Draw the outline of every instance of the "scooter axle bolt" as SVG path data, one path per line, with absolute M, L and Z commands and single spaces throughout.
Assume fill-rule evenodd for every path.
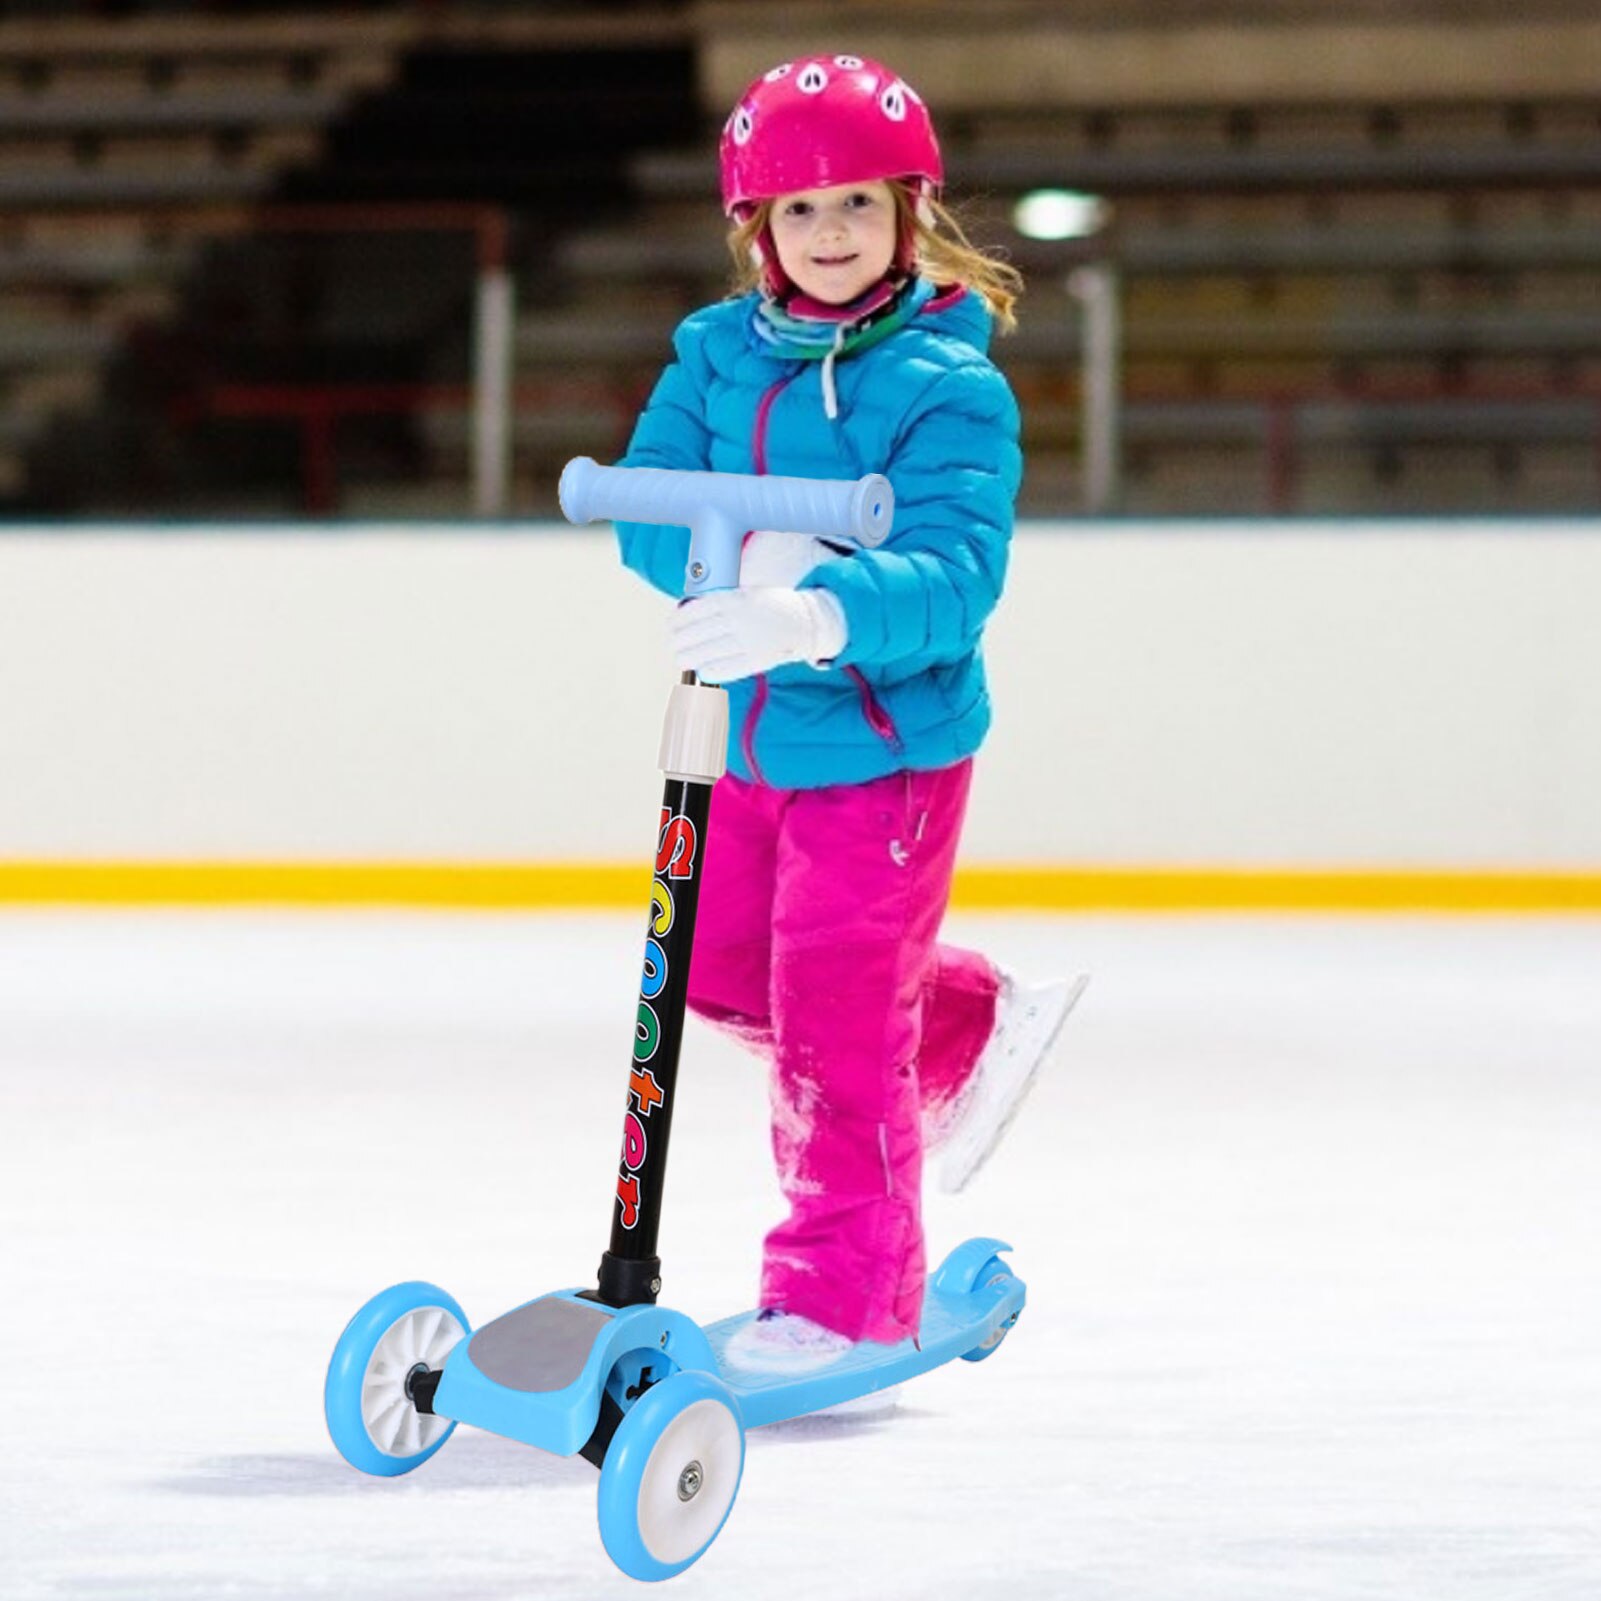
M 683 1469 L 678 1482 L 678 1495 L 681 1500 L 687 1502 L 693 1499 L 703 1486 L 703 1469 L 698 1460 L 693 1460 Z

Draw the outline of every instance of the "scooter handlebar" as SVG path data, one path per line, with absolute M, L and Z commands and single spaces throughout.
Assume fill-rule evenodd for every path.
M 780 528 L 874 548 L 888 535 L 893 516 L 894 494 L 888 479 L 877 473 L 845 481 L 646 468 L 602 467 L 586 456 L 569 461 L 560 479 L 559 498 L 563 512 L 573 523 L 618 519 L 694 527 L 709 513 L 743 525 L 740 529 Z
M 574 524 L 607 518 L 688 527 L 692 533 L 686 595 L 737 586 L 739 549 L 746 531 L 761 528 L 784 529 L 870 548 L 879 545 L 890 532 L 895 498 L 888 479 L 875 473 L 850 482 L 665 469 L 602 467 L 588 457 L 571 459 L 561 475 L 558 496 L 563 514 Z

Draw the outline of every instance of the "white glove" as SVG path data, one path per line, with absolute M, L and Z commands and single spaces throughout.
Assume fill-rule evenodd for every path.
M 844 553 L 838 548 L 807 534 L 777 530 L 757 530 L 746 538 L 742 551 L 740 577 L 741 587 L 776 587 L 793 588 L 820 563 Z
M 816 667 L 838 655 L 845 648 L 847 632 L 843 609 L 837 598 L 825 591 L 767 587 L 720 591 L 685 602 L 675 612 L 671 627 L 672 646 L 679 667 L 714 683 L 726 683 L 763 673 L 784 664 L 804 661 Z

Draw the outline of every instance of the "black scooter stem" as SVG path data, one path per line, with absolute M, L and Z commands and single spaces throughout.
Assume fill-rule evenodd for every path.
M 722 689 L 699 684 L 687 673 L 670 700 L 662 739 L 661 766 L 667 778 L 659 818 L 645 951 L 636 1014 L 622 1150 L 617 1177 L 609 1249 L 602 1255 L 596 1300 L 618 1307 L 654 1302 L 662 1287 L 657 1242 L 687 1000 L 690 964 L 704 862 L 712 788 L 726 761 L 727 697 Z
M 676 1078 L 711 789 L 724 772 L 728 727 L 727 694 L 687 673 L 673 692 L 663 737 L 661 767 L 668 780 L 662 807 L 650 922 L 610 1247 L 603 1255 L 595 1300 L 619 1307 L 655 1301 L 661 1286 L 656 1244 L 669 1129 L 676 1096 Z M 738 587 L 746 530 L 779 529 L 872 548 L 891 532 L 894 488 L 882 474 L 837 481 L 635 467 L 603 467 L 582 456 L 567 463 L 558 497 L 565 517 L 577 524 L 610 517 L 687 528 L 690 536 L 683 592 L 689 598 Z

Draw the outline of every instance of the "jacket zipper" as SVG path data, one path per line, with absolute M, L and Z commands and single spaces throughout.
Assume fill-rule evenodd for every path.
M 865 720 L 876 735 L 885 741 L 896 754 L 904 752 L 904 742 L 892 718 L 878 700 L 861 670 L 853 666 L 844 670 L 857 686 Z M 766 674 L 755 677 L 753 697 L 742 727 L 741 750 L 753 779 L 759 784 L 767 784 L 755 754 L 754 744 L 757 725 L 768 699 L 769 691 Z M 778 380 L 764 394 L 757 408 L 753 446 L 753 460 L 757 475 L 767 475 L 767 432 L 771 411 L 778 396 L 799 374 L 795 373 Z
M 767 701 L 769 692 L 766 674 L 760 674 L 755 677 L 752 700 L 741 730 L 741 750 L 753 779 L 757 784 L 765 785 L 766 781 L 755 754 L 754 743 L 757 724 Z M 782 390 L 799 375 L 798 371 L 776 381 L 762 396 L 757 409 L 753 442 L 753 462 L 757 475 L 767 475 L 767 431 L 772 408 Z
M 846 673 L 856 683 L 861 700 L 864 717 L 871 729 L 899 755 L 904 751 L 904 742 L 892 717 L 877 699 L 863 673 L 855 666 L 845 668 Z

